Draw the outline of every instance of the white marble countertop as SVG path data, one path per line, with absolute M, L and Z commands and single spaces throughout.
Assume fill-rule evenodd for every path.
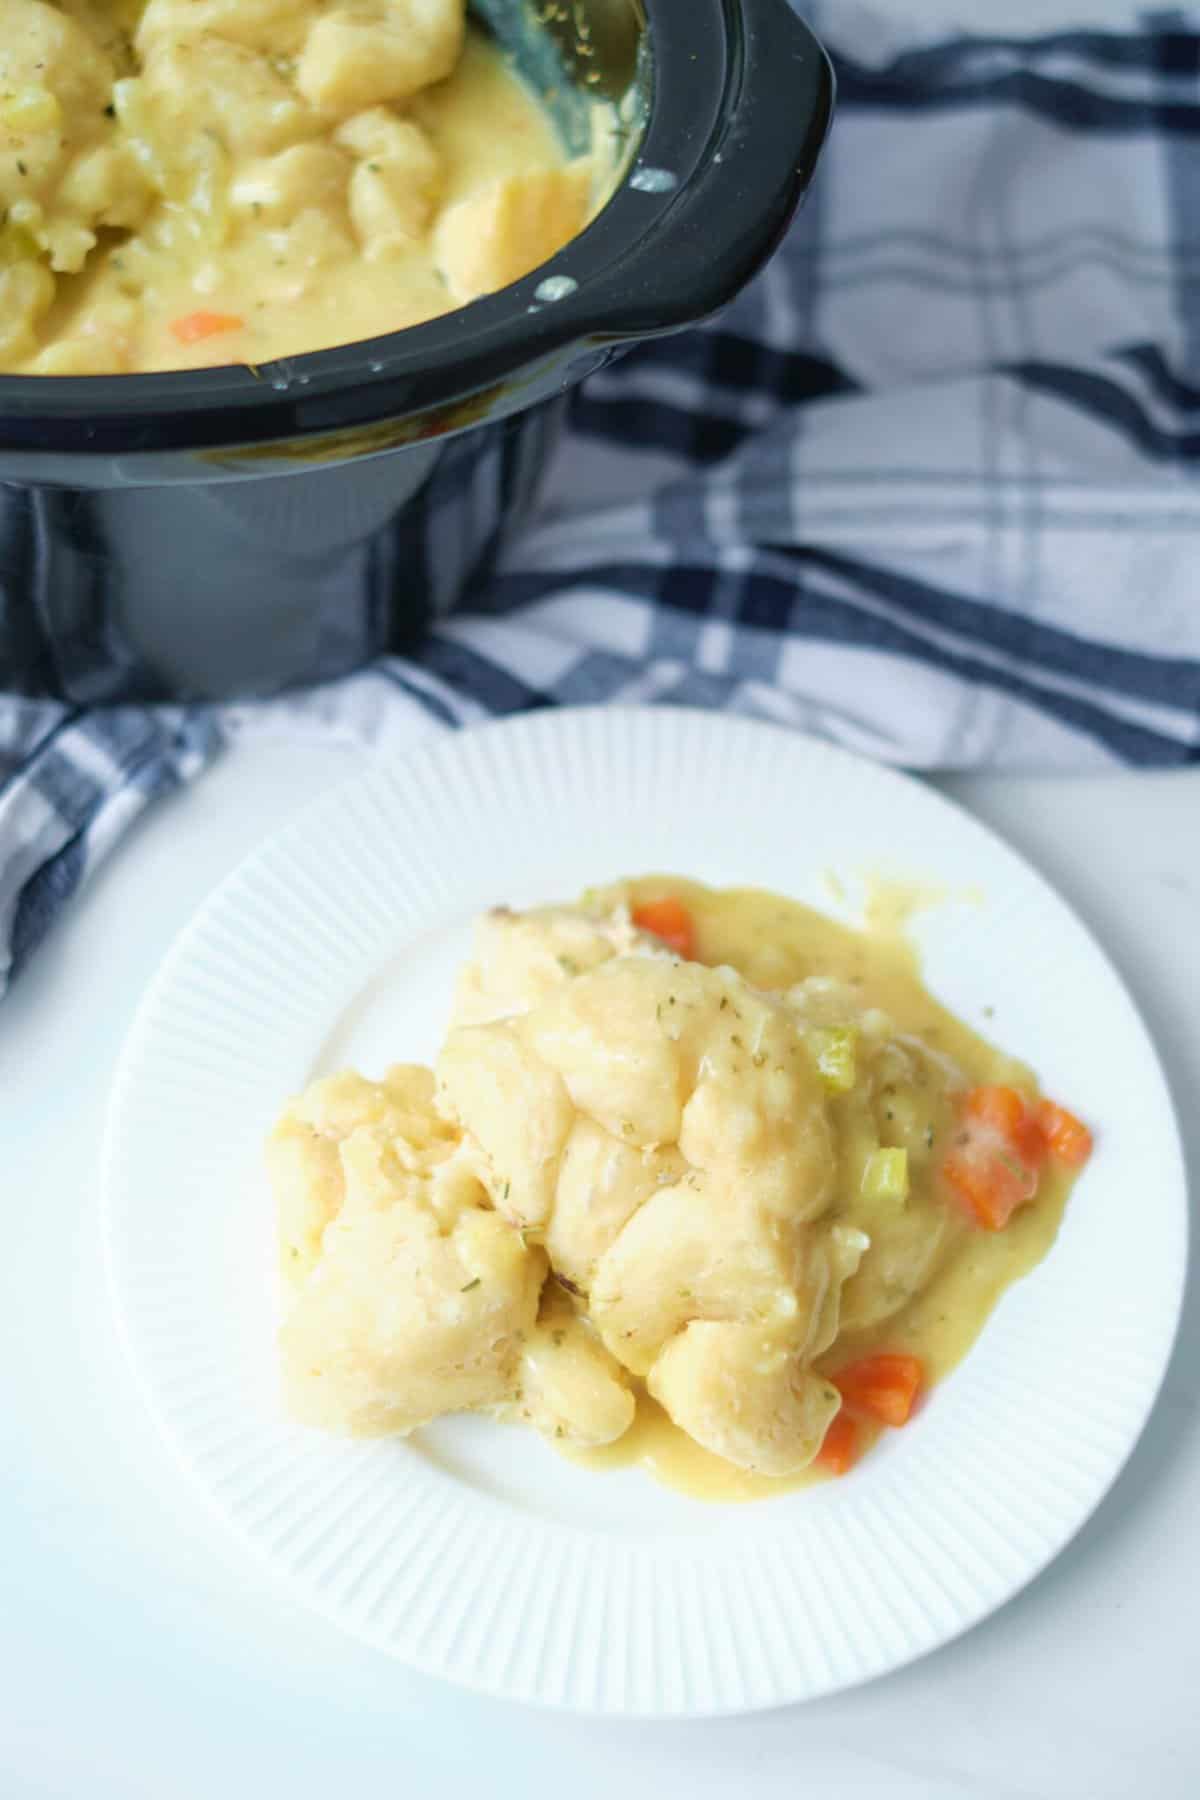
M 278 821 L 365 760 L 341 750 L 262 745 L 238 749 L 191 791 L 160 805 L 103 872 L 0 1009 L 0 1174 L 8 1225 L 0 1277 L 0 1794 L 7 1800 L 198 1800 L 380 1794 L 518 1796 L 551 1777 L 577 1800 L 610 1795 L 790 1797 L 1036 1800 L 1184 1800 L 1200 1793 L 1200 1711 L 1194 1703 L 1195 1619 L 1200 1608 L 1200 1308 L 1193 1293 L 1165 1393 L 1128 1468 L 1079 1539 L 1028 1592 L 958 1643 L 870 1687 L 803 1708 L 712 1724 L 622 1726 L 518 1709 L 414 1676 L 311 1615 L 222 1532 L 158 1444 L 115 1339 L 97 1235 L 97 1147 L 111 1068 L 139 994 L 172 937 L 210 887 Z M 1083 913 L 1127 978 L 1165 1057 L 1197 1168 L 1200 1137 L 1192 1096 L 1200 1091 L 1200 771 L 1173 775 L 1070 780 L 973 779 L 943 784 L 1032 857 Z M 1087 1346 L 1080 1346 L 1081 1391 L 1086 1398 Z

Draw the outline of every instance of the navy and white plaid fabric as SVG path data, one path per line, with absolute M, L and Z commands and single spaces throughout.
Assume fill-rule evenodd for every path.
M 771 717 L 913 767 L 1079 768 L 1184 764 L 1200 757 L 1200 11 L 1153 13 L 1125 32 L 1063 31 L 1028 41 L 989 36 L 920 39 L 896 19 L 831 0 L 808 10 L 839 63 L 841 114 L 810 203 L 771 267 L 718 322 L 639 350 L 578 393 L 542 513 L 504 553 L 496 577 L 432 629 L 417 649 L 322 690 L 260 707 L 84 711 L 0 698 L 0 982 L 16 971 L 84 877 L 145 803 L 200 771 L 232 735 L 318 729 L 400 748 L 421 731 L 539 705 L 617 700 L 699 704 Z

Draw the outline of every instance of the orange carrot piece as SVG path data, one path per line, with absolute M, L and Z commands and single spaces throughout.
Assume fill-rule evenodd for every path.
M 924 1378 L 923 1366 L 917 1357 L 896 1353 L 881 1353 L 868 1356 L 839 1370 L 832 1378 L 847 1408 L 865 1413 L 891 1427 L 899 1427 L 908 1422 Z
M 241 329 L 246 321 L 240 316 L 201 309 L 174 320 L 169 327 L 173 334 L 182 344 L 192 344 L 216 335 Z
M 830 1423 L 814 1462 L 834 1476 L 844 1475 L 854 1464 L 858 1455 L 858 1428 L 855 1422 L 843 1412 L 839 1412 Z
M 670 896 L 646 902 L 633 909 L 632 922 L 640 929 L 657 937 L 684 959 L 692 959 L 695 951 L 695 930 L 692 916 L 680 899 Z
M 1007 1136 L 1019 1125 L 1025 1110 L 1023 1098 L 1014 1088 L 1002 1086 L 986 1085 L 971 1090 L 964 1101 L 963 1109 L 967 1116 L 995 1126 Z
M 990 1151 L 969 1145 L 952 1150 L 943 1164 L 943 1176 L 978 1225 L 989 1231 L 1004 1230 L 1019 1207 L 1032 1199 L 1036 1192 L 1037 1178 L 1035 1173 L 1024 1169 L 1003 1151 Z
M 943 1166 L 943 1176 L 978 1225 L 994 1232 L 1006 1228 L 1015 1210 L 1036 1196 L 1039 1170 L 1045 1159 L 1047 1146 L 1037 1112 L 1016 1088 L 985 1084 L 966 1093 L 961 1106 L 962 1128 Z
M 1037 1116 L 1020 1093 L 1012 1087 L 987 1085 L 976 1088 L 968 1094 L 964 1106 L 965 1116 L 974 1122 L 990 1128 L 1011 1145 L 1019 1160 L 1033 1167 L 1038 1166 L 1044 1157 L 1046 1148 L 1045 1139 Z
M 1076 1169 L 1082 1168 L 1089 1158 L 1093 1148 L 1093 1134 L 1087 1125 L 1067 1110 L 1048 1100 L 1043 1100 L 1038 1109 L 1038 1124 L 1051 1156 L 1068 1167 Z

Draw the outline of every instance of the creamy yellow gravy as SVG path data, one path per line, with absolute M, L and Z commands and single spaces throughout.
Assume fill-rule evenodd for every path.
M 900 1029 L 949 1054 L 975 1084 L 1000 1083 L 1036 1094 L 1036 1083 L 1029 1069 L 996 1049 L 936 1001 L 923 985 L 915 950 L 902 928 L 924 897 L 911 890 L 876 887 L 868 914 L 875 928 L 857 932 L 795 902 L 755 889 L 716 891 L 679 878 L 648 877 L 626 884 L 636 905 L 671 894 L 683 898 L 697 926 L 697 957 L 708 964 L 729 964 L 760 987 L 783 988 L 814 975 L 831 976 L 859 988 L 865 1001 L 889 1013 Z M 930 1385 L 947 1375 L 971 1349 L 1003 1291 L 1042 1261 L 1056 1237 L 1074 1177 L 1046 1165 L 1035 1202 L 1021 1209 L 1003 1232 L 989 1233 L 956 1222 L 956 1240 L 925 1290 L 887 1321 L 858 1333 L 840 1332 L 835 1348 L 816 1365 L 826 1374 L 873 1351 L 897 1350 L 921 1357 Z M 829 1478 L 814 1467 L 793 1478 L 769 1478 L 742 1471 L 698 1445 L 633 1381 L 638 1391 L 638 1415 L 628 1433 L 611 1447 L 571 1456 L 593 1470 L 640 1465 L 660 1481 L 697 1498 L 718 1503 L 764 1499 Z M 836 1204 L 864 1222 L 853 1147 L 843 1143 L 842 1191 Z M 933 1158 L 951 1122 L 935 1098 L 928 1114 L 935 1136 Z M 859 1440 L 866 1450 L 882 1429 L 862 1421 Z
M 336 44 L 323 60 L 331 80 L 315 99 L 304 83 L 310 35 L 355 10 L 327 0 L 153 0 L 146 6 L 114 0 L 0 0 L 0 369 L 30 373 L 103 373 L 262 362 L 394 331 L 443 314 L 536 268 L 581 229 L 600 200 L 609 140 L 598 108 L 596 154 L 569 165 L 547 114 L 492 43 L 471 27 L 449 76 L 396 96 L 355 65 L 339 86 Z M 200 336 L 180 339 L 179 323 L 201 315 Z M 464 0 L 435 0 L 447 17 L 462 17 Z

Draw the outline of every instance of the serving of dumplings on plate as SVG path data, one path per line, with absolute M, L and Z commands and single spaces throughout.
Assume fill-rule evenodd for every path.
M 399 1063 L 374 1082 L 349 1071 L 315 1081 L 283 1114 L 268 1145 L 290 1309 L 280 1335 L 286 1403 L 299 1421 L 358 1436 L 405 1434 L 443 1414 L 471 1410 L 529 1424 L 570 1453 L 622 1446 L 666 1480 L 723 1498 L 765 1494 L 810 1471 L 844 1474 L 874 1432 L 907 1423 L 920 1390 L 965 1351 L 1003 1287 L 1045 1253 L 1092 1137 L 1080 1120 L 1040 1098 L 1031 1078 L 935 1005 L 899 939 L 851 931 L 779 897 L 648 880 L 591 893 L 582 906 L 490 911 L 479 920 L 435 1070 Z
M 1078 1529 L 1122 1468 L 1153 1403 L 1179 1316 L 1187 1249 L 1184 1169 L 1165 1083 L 1137 1011 L 1096 945 L 1048 885 L 1004 845 L 925 786 L 810 740 L 746 720 L 652 708 L 548 711 L 441 737 L 339 789 L 254 853 L 200 909 L 145 999 L 116 1076 L 103 1181 L 117 1318 L 163 1435 L 216 1511 L 299 1595 L 351 1634 L 428 1672 L 511 1698 L 623 1716 L 706 1716 L 811 1699 L 901 1666 L 964 1630 L 1030 1582 Z

